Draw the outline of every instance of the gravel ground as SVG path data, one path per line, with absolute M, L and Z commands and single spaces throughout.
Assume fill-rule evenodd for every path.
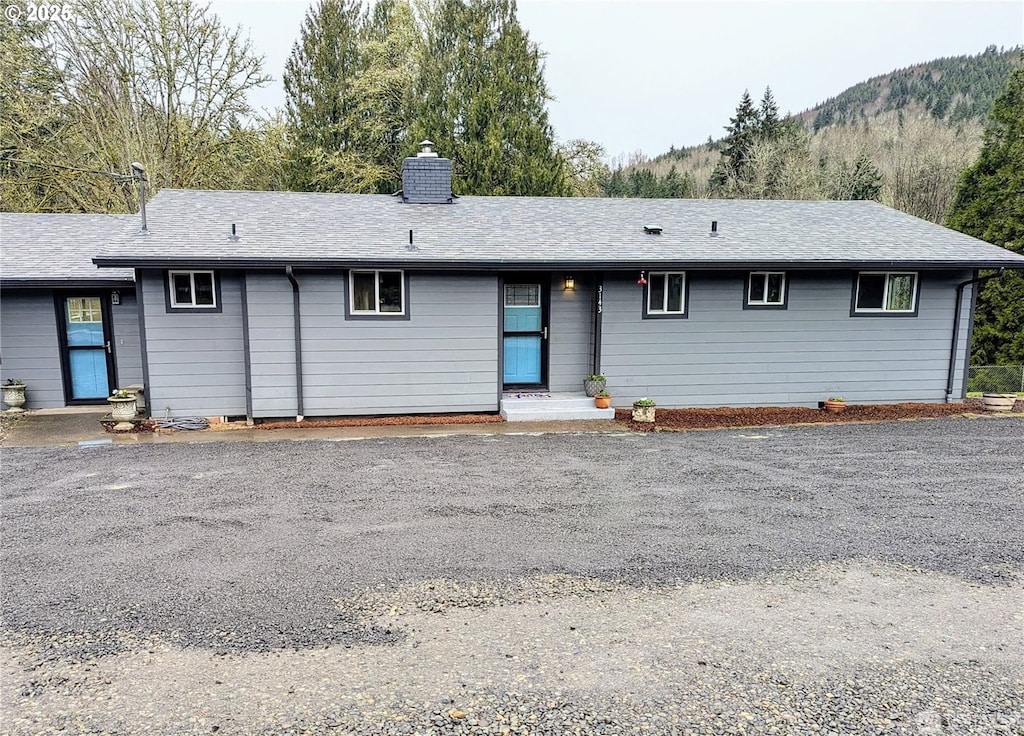
M 4 448 L 2 475 L 2 636 L 0 733 L 661 733 L 1024 734 L 1024 420 L 1007 418 L 665 434 L 554 435 L 59 448 Z

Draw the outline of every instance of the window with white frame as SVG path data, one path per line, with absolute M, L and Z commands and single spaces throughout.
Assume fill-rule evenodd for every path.
M 404 275 L 402 271 L 371 270 L 361 271 L 352 270 L 350 274 L 350 312 L 354 315 L 405 315 L 405 288 Z
M 855 313 L 894 313 L 913 314 L 916 309 L 918 274 L 914 272 L 861 272 L 857 276 L 854 309 Z
M 747 291 L 747 306 L 784 306 L 786 298 L 786 272 L 751 272 L 749 275 Z
M 175 309 L 204 308 L 213 308 L 217 306 L 214 271 L 170 271 L 168 275 L 168 285 L 170 297 L 170 306 Z
M 686 272 L 650 272 L 647 278 L 647 295 L 646 314 L 652 316 L 684 316 L 686 307 Z

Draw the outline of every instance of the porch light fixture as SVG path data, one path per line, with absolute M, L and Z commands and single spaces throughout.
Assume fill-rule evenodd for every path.
M 637 281 L 637 284 L 643 286 L 647 284 L 647 281 L 645 277 L 645 272 L 641 271 L 639 277 Z
M 575 280 L 572 275 L 567 274 L 564 278 L 564 291 L 574 291 L 576 287 Z
M 113 290 L 111 293 L 111 304 L 116 306 L 120 305 L 120 296 L 119 291 Z

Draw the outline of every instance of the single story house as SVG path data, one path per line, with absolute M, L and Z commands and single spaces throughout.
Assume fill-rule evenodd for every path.
M 850 402 L 957 401 L 963 398 L 978 269 L 1024 269 L 1023 256 L 869 201 L 674 200 L 452 196 L 450 161 L 430 154 L 405 159 L 402 191 L 394 196 L 276 192 L 162 190 L 150 201 L 142 218 L 113 228 L 93 259 L 103 272 L 134 273 L 142 378 L 151 415 L 269 418 L 498 411 L 509 394 L 582 393 L 582 379 L 590 373 L 605 373 L 616 407 L 647 395 L 667 407 L 813 405 L 839 393 Z
M 137 216 L 109 215 L 0 213 L 0 379 L 23 379 L 27 384 L 28 408 L 51 408 L 103 402 L 115 387 L 143 383 L 140 330 L 133 269 L 98 269 L 91 260 L 122 229 L 138 228 Z

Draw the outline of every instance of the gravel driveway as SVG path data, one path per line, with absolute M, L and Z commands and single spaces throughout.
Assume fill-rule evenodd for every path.
M 515 435 L 324 442 L 231 443 L 2 450 L 2 733 L 703 733 L 1024 734 L 1024 420 L 1009 418 L 666 434 Z

